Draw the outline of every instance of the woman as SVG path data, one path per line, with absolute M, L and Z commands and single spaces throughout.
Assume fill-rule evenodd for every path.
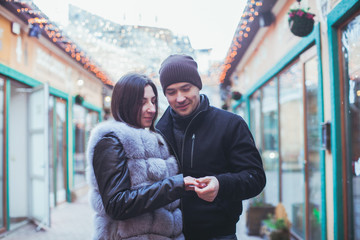
M 179 168 L 176 159 L 170 155 L 164 139 L 154 131 L 154 124 L 158 111 L 158 94 L 154 83 L 144 75 L 136 74 L 129 74 L 122 77 L 116 84 L 113 90 L 111 105 L 112 114 L 115 121 L 102 122 L 92 130 L 88 145 L 87 155 L 89 162 L 88 177 L 91 188 L 90 202 L 96 212 L 95 219 L 95 232 L 94 239 L 114 240 L 123 239 L 184 239 L 182 232 L 182 217 L 179 207 L 179 199 L 184 192 L 186 185 L 186 190 L 193 188 L 197 183 L 190 177 L 183 178 L 182 174 L 178 174 Z

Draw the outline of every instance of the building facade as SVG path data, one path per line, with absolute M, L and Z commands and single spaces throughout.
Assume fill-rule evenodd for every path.
M 289 20 L 289 11 L 299 8 L 299 3 L 295 1 L 276 0 L 278 1 L 249 1 L 235 34 L 225 62 L 220 80 L 222 88 L 240 92 L 243 96 L 237 101 L 227 99 L 234 111 L 243 116 L 249 125 L 262 156 L 267 178 L 267 185 L 260 197 L 263 202 L 275 205 L 282 203 L 285 207 L 287 215 L 291 223 L 291 235 L 297 239 L 360 239 L 360 115 L 360 2 L 355 0 L 304 0 L 300 2 L 300 8 L 307 9 L 314 14 L 315 23 L 312 31 L 309 35 L 301 37 L 296 36 L 290 31 Z
M 0 233 L 11 231 L 29 221 L 35 221 L 39 227 L 50 225 L 50 209 L 66 201 L 71 201 L 79 194 L 86 189 L 85 174 L 86 163 L 85 158 L 85 145 L 90 130 L 97 122 L 101 121 L 103 112 L 103 97 L 104 88 L 110 88 L 111 83 L 104 73 L 94 64 L 85 53 L 68 38 L 34 5 L 17 1 L 1 1 L 0 6 L 0 148 Z

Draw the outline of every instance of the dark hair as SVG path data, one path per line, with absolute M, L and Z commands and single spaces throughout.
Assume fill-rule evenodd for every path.
M 144 93 L 144 89 L 147 85 L 151 86 L 153 90 L 156 97 L 155 103 L 155 107 L 156 111 L 154 119 L 149 129 L 155 132 L 154 123 L 158 113 L 158 94 L 157 89 L 155 85 L 150 78 L 144 75 L 136 73 L 129 73 L 120 78 L 120 79 L 115 85 L 113 89 L 111 103 L 111 111 L 113 116 L 116 121 L 124 122 L 134 127 L 141 128 L 141 119 L 140 121 Z

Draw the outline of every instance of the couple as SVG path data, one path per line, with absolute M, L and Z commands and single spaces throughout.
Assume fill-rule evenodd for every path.
M 168 239 L 207 240 L 236 239 L 236 224 L 242 211 L 242 200 L 256 196 L 263 190 L 266 181 L 261 158 L 255 146 L 252 135 L 243 119 L 239 116 L 210 106 L 207 96 L 198 94 L 202 87 L 202 82 L 197 69 L 197 63 L 188 55 L 170 55 L 162 64 L 159 72 L 162 89 L 170 105 L 155 127 L 154 123 L 158 112 L 158 94 L 154 83 L 144 75 L 130 74 L 123 76 L 115 85 L 112 96 L 111 109 L 115 121 L 103 122 L 92 130 L 89 141 L 87 155 L 89 162 L 88 177 L 91 187 L 90 202 L 96 213 L 94 222 L 95 228 L 94 239 L 113 240 L 126 239 L 130 240 L 145 239 L 163 240 Z

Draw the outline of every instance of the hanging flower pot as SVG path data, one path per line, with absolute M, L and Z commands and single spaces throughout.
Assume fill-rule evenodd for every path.
M 314 18 L 315 14 L 307 12 L 306 10 L 298 8 L 299 9 L 291 9 L 289 12 L 289 18 L 288 20 L 290 29 L 293 34 L 300 37 L 304 37 L 308 35 L 312 32 L 314 25 Z
M 238 91 L 233 91 L 232 94 L 232 99 L 238 101 L 236 100 L 240 100 L 242 96 L 242 94 Z
M 75 103 L 81 105 L 83 103 L 84 99 L 84 97 L 79 94 L 78 93 L 75 97 Z

